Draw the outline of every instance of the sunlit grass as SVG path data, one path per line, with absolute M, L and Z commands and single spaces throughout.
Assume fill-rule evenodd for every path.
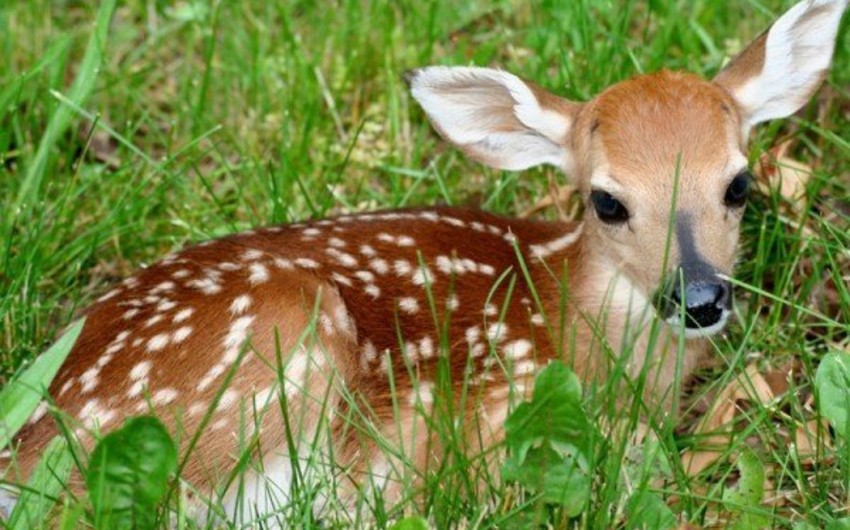
M 0 19 L 0 382 L 48 346 L 79 311 L 117 279 L 185 244 L 257 226 L 367 209 L 434 204 L 474 205 L 513 216 L 549 193 L 549 181 L 567 182 L 550 168 L 517 174 L 484 169 L 441 143 L 407 93 L 401 74 L 427 64 L 500 65 L 569 98 L 586 99 L 617 80 L 667 67 L 713 76 L 724 60 L 766 27 L 791 1 L 723 3 L 706 1 L 602 2 L 333 2 L 161 2 L 134 0 L 118 3 L 103 49 L 88 46 L 96 32 L 99 3 L 32 1 L 4 2 Z M 715 364 L 704 369 L 685 398 L 685 419 L 678 425 L 660 419 L 656 429 L 661 453 L 671 469 L 659 472 L 667 482 L 644 480 L 639 487 L 670 501 L 680 518 L 700 524 L 715 524 L 723 492 L 738 480 L 734 459 L 748 446 L 758 454 L 781 501 L 764 505 L 776 527 L 803 520 L 820 527 L 842 513 L 850 471 L 840 443 L 820 427 L 816 456 L 799 455 L 787 435 L 813 417 L 812 381 L 821 357 L 829 350 L 847 350 L 850 315 L 850 105 L 850 32 L 845 21 L 826 86 L 798 117 L 760 129 L 752 142 L 751 163 L 779 141 L 792 140 L 792 157 L 815 166 L 804 198 L 791 205 L 776 192 L 756 196 L 746 212 L 737 281 L 737 320 L 715 345 Z M 395 512 L 372 497 L 348 519 L 322 521 L 329 526 L 389 524 L 400 514 L 422 513 L 440 528 L 455 524 L 478 528 L 505 524 L 534 500 L 465 459 L 457 444 L 450 443 L 451 463 L 425 478 Z M 695 478 L 682 469 L 678 453 L 699 443 L 692 431 L 709 400 L 753 364 L 764 374 L 789 373 L 787 391 L 770 403 L 751 402 L 715 466 Z M 589 529 L 622 524 L 624 505 L 634 492 L 621 490 L 628 447 L 621 443 L 600 457 L 600 468 L 587 511 L 571 524 Z M 613 383 L 586 390 L 589 409 L 599 422 L 623 414 L 630 429 L 647 410 L 616 410 Z M 306 488 L 288 513 L 303 525 L 312 524 L 313 489 Z M 450 419 L 429 420 L 449 440 L 457 439 Z M 556 509 L 545 515 L 557 524 L 569 523 Z M 178 504 L 179 519 L 192 528 L 192 517 Z M 59 511 L 71 519 L 80 506 L 72 503 Z

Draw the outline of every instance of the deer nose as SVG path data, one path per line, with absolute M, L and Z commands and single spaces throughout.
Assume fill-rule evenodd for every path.
M 684 284 L 684 294 L 681 284 L 677 283 L 672 294 L 672 301 L 680 308 L 684 305 L 685 327 L 691 329 L 712 327 L 723 320 L 724 313 L 730 309 L 732 287 L 729 282 L 721 280 L 711 281 L 701 280 Z

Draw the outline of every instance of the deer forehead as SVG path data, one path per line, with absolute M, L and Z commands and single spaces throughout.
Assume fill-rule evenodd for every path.
M 659 185 L 671 189 L 678 165 L 681 186 L 714 186 L 716 181 L 730 178 L 728 173 L 745 164 L 743 153 L 743 140 L 740 136 L 740 118 L 730 97 L 718 86 L 691 74 L 663 71 L 655 74 L 642 75 L 615 85 L 598 96 L 591 106 L 590 112 L 592 141 L 595 148 L 592 161 L 594 168 L 602 168 L 622 185 L 644 187 L 656 193 Z

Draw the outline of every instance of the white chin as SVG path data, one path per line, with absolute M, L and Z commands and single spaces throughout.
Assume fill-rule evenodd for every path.
M 675 334 L 683 336 L 687 339 L 707 338 L 716 334 L 724 329 L 728 321 L 730 310 L 724 310 L 719 321 L 711 326 L 699 328 L 688 328 L 684 326 L 678 313 L 666 319 L 666 323 L 671 327 Z

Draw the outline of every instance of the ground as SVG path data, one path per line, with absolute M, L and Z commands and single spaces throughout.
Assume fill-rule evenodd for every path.
M 263 225 L 387 207 L 439 204 L 470 205 L 512 215 L 530 210 L 569 180 L 549 168 L 517 173 L 486 170 L 440 142 L 408 94 L 402 78 L 405 70 L 431 64 L 500 66 L 565 96 L 583 101 L 617 80 L 662 68 L 683 69 L 709 76 L 793 1 L 727 2 L 656 0 L 649 2 L 435 2 L 342 0 L 338 2 L 246 2 L 130 0 L 117 6 L 102 52 L 83 57 L 97 20 L 96 2 L 6 1 L 0 16 L 0 382 L 47 347 L 80 310 L 120 278 L 187 243 Z M 805 521 L 817 527 L 843 515 L 850 467 L 842 442 L 817 419 L 812 380 L 826 351 L 847 351 L 850 316 L 848 213 L 850 209 L 850 33 L 845 19 L 834 65 L 822 90 L 798 116 L 757 130 L 749 156 L 762 184 L 745 217 L 735 322 L 716 344 L 716 360 L 690 388 L 684 423 L 662 433 L 661 451 L 676 464 L 687 449 L 706 462 L 702 474 L 677 463 L 665 483 L 651 485 L 682 521 L 708 526 L 735 515 L 717 506 L 740 475 L 735 456 L 750 448 L 766 469 L 763 514 L 778 528 Z M 425 506 L 410 504 L 401 511 L 425 515 L 441 527 L 450 520 L 472 527 L 504 524 L 524 501 L 513 487 L 497 483 L 472 501 L 461 480 L 434 481 Z M 624 463 L 611 459 L 599 472 L 587 510 L 570 524 L 591 528 L 619 525 L 629 492 L 617 487 Z M 717 454 L 707 458 L 694 435 L 731 421 Z M 795 172 L 779 187 L 767 154 L 814 172 Z M 734 406 L 711 405 L 717 394 L 732 398 Z M 557 208 L 542 208 L 533 216 L 557 217 Z M 556 509 L 547 515 L 558 525 L 568 522 Z M 747 384 L 731 384 L 748 373 Z

